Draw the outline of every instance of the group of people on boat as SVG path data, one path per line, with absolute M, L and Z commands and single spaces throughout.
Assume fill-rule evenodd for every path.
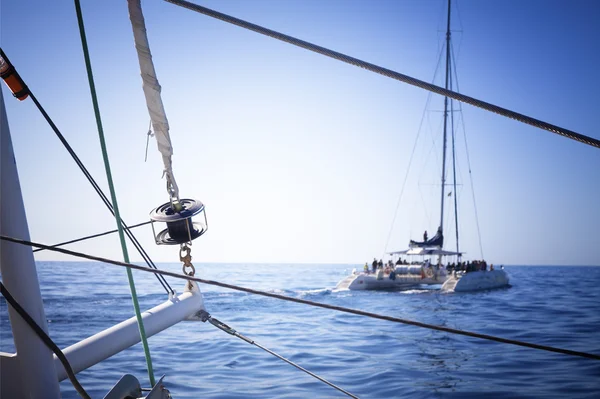
M 371 270 L 369 269 L 369 265 L 367 261 L 364 266 L 364 272 L 367 273 L 371 272 L 374 273 L 376 272 L 378 268 L 388 268 L 392 270 L 394 269 L 394 265 L 402 265 L 419 264 L 422 262 L 409 262 L 405 259 L 400 258 L 394 263 L 391 259 L 385 264 L 380 258 L 379 262 L 375 257 L 371 265 Z
M 494 265 L 492 264 L 488 265 L 485 260 L 475 260 L 471 261 L 455 262 L 446 264 L 446 269 L 448 272 L 457 271 L 462 271 L 466 273 L 480 271 L 494 270 Z M 414 262 L 409 262 L 405 259 L 399 258 L 395 263 L 390 259 L 385 263 L 381 260 L 374 258 L 371 264 L 371 270 L 367 261 L 364 266 L 364 273 L 376 273 L 379 269 L 383 269 L 384 273 L 388 274 L 393 271 L 395 266 L 415 264 Z M 427 268 L 432 266 L 429 262 L 425 262 Z M 417 262 L 416 263 L 420 264 L 423 262 Z
M 368 274 L 372 273 L 378 275 L 377 279 L 381 279 L 384 276 L 389 276 L 390 279 L 395 280 L 395 275 L 394 264 L 392 260 L 388 260 L 388 261 L 384 266 L 384 262 L 380 259 L 378 262 L 375 257 L 371 265 L 372 269 L 370 273 L 368 261 L 364 264 L 364 272 Z
M 382 269 L 384 268 L 384 264 L 382 260 L 377 261 L 375 257 L 371 265 L 372 269 L 372 273 L 376 273 L 378 269 Z M 385 269 L 387 270 L 389 269 L 393 269 L 393 263 L 390 259 L 385 265 Z M 365 273 L 369 273 L 369 266 L 367 261 L 364 266 L 364 271 Z
M 383 268 L 384 264 L 382 260 L 380 259 L 378 262 L 376 258 L 374 258 L 372 264 L 372 272 L 374 273 L 376 272 L 378 268 Z M 369 269 L 368 262 L 366 262 L 364 266 L 364 271 L 365 273 L 369 273 Z M 388 264 L 389 266 L 389 261 Z
M 484 260 L 473 260 L 475 261 L 470 261 L 453 263 L 449 263 L 446 267 L 447 271 L 464 271 L 465 273 L 477 271 L 488 271 L 488 263 Z M 493 264 L 489 264 L 489 271 L 494 270 Z
M 429 260 L 424 262 L 420 262 L 416 261 L 410 262 L 405 259 L 399 258 L 395 263 L 390 259 L 385 263 L 381 260 L 374 258 L 371 264 L 371 269 L 369 268 L 369 264 L 367 261 L 364 266 L 364 273 L 370 274 L 371 273 L 377 273 L 380 268 L 385 275 L 392 273 L 395 269 L 395 266 L 402 265 L 420 265 L 422 264 L 426 267 L 432 268 L 432 265 Z M 450 264 L 447 266 L 450 267 Z

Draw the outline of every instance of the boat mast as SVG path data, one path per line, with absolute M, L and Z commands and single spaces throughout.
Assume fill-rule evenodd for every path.
M 445 185 L 446 175 L 446 159 L 447 137 L 448 102 L 448 98 L 447 95 L 444 99 L 444 113 L 443 136 L 443 158 L 442 165 L 441 188 L 441 201 L 440 224 L 440 229 L 443 234 L 444 208 Z M 449 86 L 450 58 L 450 12 L 451 0 L 448 0 L 448 13 L 447 20 L 446 43 L 446 61 L 445 84 L 445 89 L 448 90 Z

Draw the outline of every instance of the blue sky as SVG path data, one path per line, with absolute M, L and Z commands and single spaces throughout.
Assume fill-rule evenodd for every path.
M 438 224 L 442 98 L 409 86 L 160 1 L 143 1 L 143 9 L 174 147 L 174 171 L 183 197 L 198 198 L 206 204 L 210 231 L 194 243 L 195 262 L 363 263 L 388 250 L 402 249 L 426 229 L 433 233 Z M 489 262 L 508 264 L 600 264 L 599 150 L 464 104 L 461 118 L 467 138 L 484 256 Z M 453 36 L 460 92 L 598 139 L 600 3 L 593 1 L 461 1 L 453 11 Z M 445 1 L 272 1 L 228 1 L 197 1 L 222 12 L 426 81 L 432 81 L 444 39 Z M 145 137 L 149 120 L 125 1 L 81 1 L 105 132 L 123 219 L 132 224 L 147 220 L 151 209 L 167 201 L 160 158 L 153 142 L 144 164 Z M 106 186 L 73 1 L 2 1 L 0 43 L 25 80 L 101 185 Z M 30 100 L 19 103 L 3 88 L 32 238 L 49 244 L 114 228 L 112 220 Z M 458 127 L 460 245 L 470 258 L 480 258 L 461 123 Z M 96 255 L 121 259 L 117 236 L 72 247 Z M 155 261 L 179 261 L 176 247 L 155 247 L 149 228 L 136 233 Z M 389 241 L 388 236 L 403 182 L 408 177 Z M 37 259 L 63 259 L 60 255 L 40 253 Z M 447 247 L 454 248 L 451 230 L 446 226 Z M 415 156 L 407 174 L 413 144 L 418 135 Z M 419 130 L 426 103 L 425 124 Z

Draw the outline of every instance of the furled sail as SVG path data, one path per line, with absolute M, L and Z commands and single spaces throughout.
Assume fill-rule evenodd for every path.
M 442 229 L 443 228 L 439 227 L 435 236 L 427 240 L 420 242 L 412 240 L 410 240 L 409 245 L 410 248 L 421 247 L 421 248 L 430 247 L 440 247 L 440 249 L 443 245 L 443 236 Z
M 157 79 L 155 69 L 153 63 L 146 31 L 145 23 L 141 8 L 140 0 L 128 0 L 129 13 L 133 31 L 134 37 L 143 83 L 143 88 L 149 113 L 157 142 L 158 149 L 162 156 L 164 167 L 164 175 L 166 178 L 168 191 L 171 199 L 179 199 L 179 193 L 172 169 L 172 158 L 173 150 L 169 133 L 169 127 L 166 115 L 161 98 L 161 87 Z

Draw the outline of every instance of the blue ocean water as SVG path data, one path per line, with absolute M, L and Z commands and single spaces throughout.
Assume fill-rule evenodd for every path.
M 460 336 L 312 307 L 201 284 L 208 312 L 255 341 L 362 398 L 552 398 L 600 398 L 600 361 L 591 360 Z M 195 264 L 200 277 L 310 300 L 434 324 L 579 351 L 600 353 L 600 267 L 538 267 L 507 266 L 512 286 L 506 289 L 469 293 L 444 294 L 434 289 L 419 289 L 397 292 L 334 291 L 335 284 L 351 271 L 353 265 L 231 264 Z M 183 322 L 149 339 L 155 374 L 159 376 L 166 374 L 165 383 L 175 398 L 340 398 L 344 395 L 257 348 L 202 322 Z M 51 338 L 61 347 L 65 347 L 132 316 L 133 312 L 125 271 L 119 267 L 88 262 L 37 262 Z M 93 397 L 101 398 L 124 373 L 134 373 L 147 387 L 148 379 L 142 348 L 139 344 L 79 374 L 80 382 Z M 148 309 L 164 301 L 167 295 L 152 274 L 134 271 L 141 308 Z M 3 298 L 0 302 L 0 351 L 14 350 L 5 302 Z M 60 384 L 65 399 L 78 397 L 68 380 Z M 179 264 L 159 264 L 161 268 L 179 272 Z M 170 284 L 180 292 L 183 288 L 183 282 L 169 278 Z

